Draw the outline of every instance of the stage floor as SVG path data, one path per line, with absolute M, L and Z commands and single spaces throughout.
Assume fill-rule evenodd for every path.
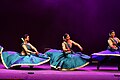
M 34 68 L 32 69 L 29 68 L 29 66 L 23 66 L 19 69 L 15 70 L 16 69 L 4 69 L 6 68 L 2 65 L 4 64 L 0 64 L 0 79 L 11 79 L 9 80 L 15 79 L 19 80 L 20 79 L 26 79 L 24 80 L 28 79 L 35 80 L 37 79 L 42 80 L 120 80 L 120 71 L 117 71 L 117 66 L 101 66 L 99 71 L 97 70 L 96 69 L 96 65 L 89 65 L 83 68 L 79 69 L 75 71 L 65 71 L 51 70 L 49 64 L 45 64 L 38 66 L 34 66 Z

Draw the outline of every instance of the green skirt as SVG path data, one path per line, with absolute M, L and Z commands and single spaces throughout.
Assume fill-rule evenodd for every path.
M 32 54 L 28 56 L 29 55 L 25 56 L 20 55 L 20 53 L 13 51 L 3 51 L 5 52 L 1 52 L 1 56 L 2 62 L 7 69 L 15 66 L 27 65 L 30 66 L 39 65 L 47 62 L 51 59 L 45 55 L 41 53 L 37 54 L 39 55 L 37 56 L 34 54 Z
M 51 67 L 55 68 L 56 69 L 68 70 L 72 70 L 86 66 L 86 65 L 90 63 L 88 62 L 90 58 L 89 56 L 81 53 L 82 52 L 78 52 L 71 54 L 64 54 L 62 50 L 50 49 L 52 50 L 48 50 L 48 51 L 44 53 L 49 57 L 50 57 L 50 63 Z

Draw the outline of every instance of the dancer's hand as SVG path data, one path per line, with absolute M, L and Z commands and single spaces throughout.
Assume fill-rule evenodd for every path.
M 83 49 L 84 48 L 80 47 L 80 50 L 83 51 Z
M 68 47 L 67 51 L 71 51 Z
M 115 46 L 111 47 L 116 50 L 119 48 Z
M 34 54 L 36 54 L 36 52 L 31 52 Z
M 40 53 L 37 51 L 36 54 L 37 55 Z
M 30 55 L 30 53 L 27 53 L 27 55 Z

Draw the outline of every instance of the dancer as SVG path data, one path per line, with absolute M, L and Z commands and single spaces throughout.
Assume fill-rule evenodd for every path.
M 1 58 L 4 65 L 7 69 L 15 66 L 27 65 L 30 66 L 39 65 L 45 63 L 49 61 L 49 57 L 48 57 L 45 55 L 41 53 L 38 53 L 37 49 L 29 43 L 29 35 L 27 34 L 26 33 L 22 39 L 23 39 L 22 48 L 22 49 L 21 53 L 20 53 L 13 51 L 5 51 L 1 53 Z
M 29 43 L 29 35 L 27 34 L 25 34 L 23 38 L 21 38 L 23 42 L 22 45 L 22 50 L 21 55 L 27 55 L 36 54 L 34 55 L 38 56 L 38 52 L 39 53 L 35 47 Z M 32 50 L 34 51 L 31 51 Z
M 118 43 L 120 43 L 120 42 L 119 38 L 115 37 L 115 32 L 116 31 L 112 30 L 109 32 L 108 45 L 108 46 L 107 50 L 96 53 L 93 54 L 91 54 L 96 56 L 91 56 L 94 58 L 98 60 L 103 60 L 105 58 L 103 56 L 105 55 L 109 55 L 113 56 L 111 55 L 115 56 L 119 56 L 120 52 L 120 46 L 119 48 Z M 99 55 L 104 55 L 102 56 L 100 57 Z M 98 55 L 98 56 L 97 57 L 97 55 Z
M 98 64 L 97 69 L 99 69 L 100 66 L 103 63 L 103 61 L 107 60 L 109 58 L 110 59 L 110 58 L 114 58 L 114 57 L 110 57 L 110 56 L 120 56 L 120 47 L 118 46 L 118 43 L 120 43 L 120 41 L 119 38 L 118 38 L 115 36 L 115 31 L 114 30 L 112 30 L 109 32 L 109 38 L 108 38 L 108 47 L 107 50 L 96 53 L 94 53 L 92 54 L 92 58 L 98 60 L 99 61 L 99 64 Z M 117 60 L 118 61 L 118 64 L 120 62 L 120 59 Z M 107 56 L 107 57 L 106 57 Z M 119 65 L 119 64 L 118 65 Z
M 108 50 L 113 51 L 120 51 L 120 46 L 119 48 L 118 43 L 120 43 L 120 40 L 116 37 L 115 36 L 115 31 L 113 30 L 111 30 L 109 34 L 110 38 L 109 36 L 108 42 L 109 46 L 108 45 Z
M 77 43 L 70 39 L 70 37 L 68 33 L 66 33 L 63 37 L 62 49 L 64 50 L 58 50 L 54 49 L 48 50 L 45 54 L 49 56 L 50 58 L 50 63 L 51 67 L 56 69 L 63 70 L 74 70 L 82 67 L 87 65 L 88 63 L 89 65 L 88 59 L 89 61 L 90 57 L 86 55 L 81 53 L 82 52 L 74 52 L 72 49 L 72 45 L 75 45 L 79 47 L 81 51 L 82 50 L 84 49 Z

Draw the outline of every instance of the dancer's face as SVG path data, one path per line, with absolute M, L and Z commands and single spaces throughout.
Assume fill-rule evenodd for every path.
M 29 41 L 29 36 L 27 36 L 25 40 L 28 41 Z
M 70 38 L 69 33 L 66 38 L 66 40 L 70 40 Z
M 115 37 L 115 32 L 113 32 L 109 35 L 111 35 L 111 37 Z

